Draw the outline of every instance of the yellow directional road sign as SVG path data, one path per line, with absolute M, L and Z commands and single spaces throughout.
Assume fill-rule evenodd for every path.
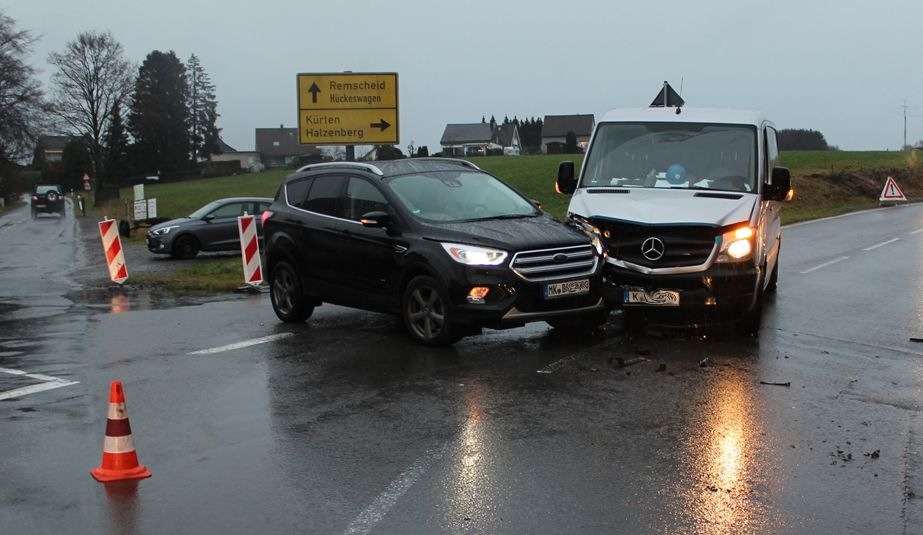
M 397 144 L 399 140 L 397 73 L 329 73 L 307 74 L 297 74 L 299 117 L 299 142 L 305 144 Z

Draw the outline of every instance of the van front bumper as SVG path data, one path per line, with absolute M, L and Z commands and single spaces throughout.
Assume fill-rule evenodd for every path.
M 758 281 L 762 274 L 750 261 L 749 262 L 713 264 L 709 269 L 700 272 L 664 275 L 650 275 L 619 268 L 610 264 L 606 266 L 603 289 L 606 300 L 611 306 L 627 309 L 637 309 L 669 315 L 688 314 L 694 315 L 715 312 L 723 314 L 733 314 L 744 313 L 752 308 Z

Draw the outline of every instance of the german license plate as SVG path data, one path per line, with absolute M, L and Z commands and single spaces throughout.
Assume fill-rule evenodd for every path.
M 649 291 L 638 289 L 630 289 L 624 291 L 624 304 L 633 304 L 657 306 L 680 306 L 680 296 L 678 291 L 668 290 L 659 290 Z
M 588 293 L 590 290 L 590 282 L 588 278 L 579 280 L 547 284 L 544 288 L 544 295 L 545 299 L 550 299 Z

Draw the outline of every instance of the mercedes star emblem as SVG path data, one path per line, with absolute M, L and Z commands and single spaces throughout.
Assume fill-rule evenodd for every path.
M 649 237 L 642 242 L 641 248 L 641 252 L 644 257 L 645 258 L 650 261 L 655 261 L 659 260 L 663 257 L 665 250 L 665 246 L 662 240 L 656 237 Z

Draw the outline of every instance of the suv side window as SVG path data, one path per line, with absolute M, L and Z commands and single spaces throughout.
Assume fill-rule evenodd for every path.
M 344 210 L 346 218 L 357 221 L 365 214 L 374 211 L 382 211 L 389 212 L 389 206 L 387 201 L 383 194 L 371 183 L 364 179 L 356 177 L 350 177 L 347 187 L 346 193 Z
M 318 176 L 314 178 L 306 200 L 303 207 L 306 210 L 335 217 L 340 217 L 341 209 L 338 201 L 344 185 L 346 177 L 337 175 L 327 175 L 325 176 Z
M 312 180 L 311 176 L 289 182 L 285 186 L 286 194 L 286 198 L 289 205 L 303 209 Z

